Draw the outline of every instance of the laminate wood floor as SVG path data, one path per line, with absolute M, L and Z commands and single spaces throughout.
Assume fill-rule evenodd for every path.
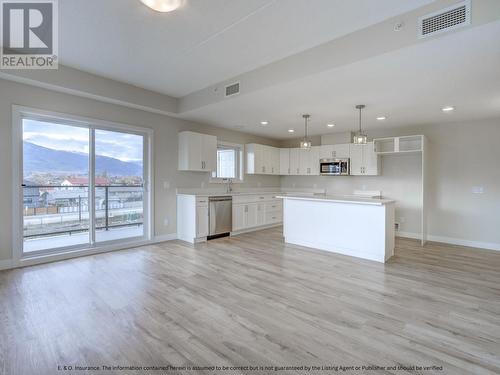
M 253 373 L 370 374 L 500 374 L 500 253 L 496 252 L 434 244 L 421 248 L 416 241 L 397 239 L 396 256 L 385 265 L 340 255 L 282 244 L 281 229 L 277 228 L 214 241 L 194 246 L 176 241 L 15 270 L 0 272 L 0 373 L 9 375 L 82 373 L 135 374 L 251 373 L 245 369 L 228 371 L 190 371 L 186 370 L 166 371 L 58 371 L 58 366 L 184 366 L 264 366 Z M 271 366 L 341 366 L 388 366 L 382 370 L 315 370 L 277 371 Z M 392 366 L 437 366 L 426 370 L 394 370 Z

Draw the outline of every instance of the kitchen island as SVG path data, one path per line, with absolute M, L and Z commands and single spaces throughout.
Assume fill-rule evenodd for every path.
M 395 219 L 394 206 L 394 201 L 388 199 L 333 195 L 306 195 L 278 195 L 277 197 L 283 199 L 283 230 L 286 243 L 319 249 L 380 262 L 386 262 L 394 253 L 394 223 Z

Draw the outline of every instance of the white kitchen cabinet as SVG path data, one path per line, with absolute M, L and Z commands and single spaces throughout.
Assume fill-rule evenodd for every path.
M 320 159 L 335 159 L 350 158 L 350 144 L 336 144 L 334 145 L 322 145 L 320 148 Z
M 279 168 L 280 158 L 279 149 L 269 146 L 257 144 L 246 144 L 246 158 L 247 174 L 270 174 L 279 175 Z
M 257 209 L 256 216 L 256 225 L 259 226 L 265 225 L 265 210 L 266 204 L 262 203 L 257 203 L 256 205 Z
M 290 173 L 290 149 L 288 148 L 283 148 L 279 150 L 280 156 L 280 161 L 279 165 L 280 167 L 279 171 L 280 171 L 279 175 L 289 175 Z
M 257 213 L 258 205 L 257 203 L 253 203 L 251 204 L 247 204 L 246 207 L 246 227 L 250 228 L 258 226 L 257 225 Z
M 378 175 L 380 170 L 380 160 L 374 149 L 374 145 L 373 142 L 370 142 L 365 145 L 351 145 L 350 150 L 350 161 L 351 175 Z
M 208 236 L 209 216 L 209 211 L 208 206 L 197 206 L 196 209 L 196 237 L 198 238 L 203 237 L 207 237 Z
M 208 197 L 198 197 L 191 195 L 178 194 L 177 199 L 177 235 L 179 239 L 187 242 L 194 243 L 206 240 L 209 229 L 209 218 Z
M 290 160 L 289 158 L 290 164 L 290 175 L 300 175 L 300 151 L 302 151 L 298 148 L 294 148 L 290 149 Z
M 283 208 L 281 199 L 276 198 L 271 194 L 264 194 L 262 195 L 247 195 L 249 196 L 240 195 L 233 197 L 233 232 L 238 232 L 268 225 L 275 225 L 282 222 L 282 212 Z
M 210 172 L 216 169 L 217 151 L 217 138 L 214 136 L 187 131 L 178 133 L 178 169 L 182 171 L 193 171 Z
M 245 229 L 246 225 L 246 205 L 242 204 L 238 205 L 233 204 L 232 211 L 232 215 L 233 225 L 232 231 L 237 231 Z
M 319 175 L 319 152 L 320 146 L 314 146 L 307 150 L 299 149 L 299 175 Z

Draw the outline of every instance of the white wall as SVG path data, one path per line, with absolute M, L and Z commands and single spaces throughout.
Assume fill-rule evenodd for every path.
M 379 137 L 418 134 L 425 134 L 429 141 L 429 167 L 428 171 L 429 181 L 428 188 L 429 200 L 428 231 L 431 236 L 481 243 L 500 249 L 500 118 L 469 123 L 438 124 L 407 128 L 390 129 L 368 132 L 370 138 Z M 420 206 L 421 162 L 419 155 L 383 156 L 382 169 L 382 176 L 372 177 L 282 177 L 282 187 L 312 187 L 325 188 L 330 192 L 350 193 L 355 189 L 367 189 L 382 190 L 383 195 L 397 199 L 396 214 L 397 220 L 406 219 L 401 225 L 401 232 L 419 232 L 420 228 L 418 212 Z M 484 194 L 472 194 L 473 186 L 484 186 Z M 287 147 L 292 143 L 288 141 L 282 144 Z
M 151 113 L 56 92 L 0 79 L 0 175 L 2 179 L 0 186 L 0 260 L 12 259 L 12 244 L 11 205 L 12 155 L 11 144 L 12 134 L 11 108 L 13 104 L 87 117 L 151 128 L 154 130 L 155 219 L 154 234 L 158 236 L 176 233 L 176 187 L 200 187 L 203 182 L 208 187 L 209 175 L 204 173 L 192 172 L 177 172 L 177 133 L 182 130 L 192 130 L 214 135 L 222 140 L 242 144 L 251 142 L 276 145 L 275 141 L 225 129 L 212 127 L 185 121 L 163 115 Z M 264 187 L 279 186 L 280 178 L 276 176 L 245 176 L 245 187 Z M 163 189 L 163 181 L 169 181 L 170 189 Z M 169 224 L 164 227 L 164 221 L 167 217 Z

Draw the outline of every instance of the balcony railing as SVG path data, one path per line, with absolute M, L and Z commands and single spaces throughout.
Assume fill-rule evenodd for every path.
M 89 185 L 69 186 L 39 185 L 23 185 L 23 194 L 24 238 L 33 238 L 87 232 L 90 227 L 89 198 Z M 116 228 L 143 225 L 143 208 L 144 190 L 143 185 L 104 185 L 95 187 L 94 197 L 95 205 L 95 227 L 97 231 L 106 231 Z

